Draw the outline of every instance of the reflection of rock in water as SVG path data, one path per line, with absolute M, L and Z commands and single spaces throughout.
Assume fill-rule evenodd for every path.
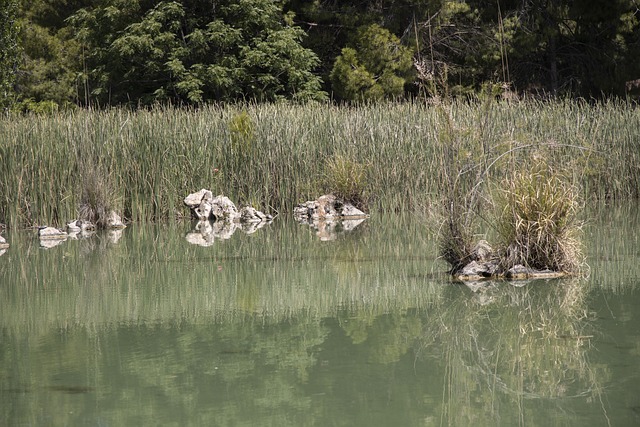
M 118 240 L 119 241 L 123 234 L 124 229 L 111 229 L 106 232 L 107 241 L 112 244 L 117 244 Z
M 45 249 L 50 249 L 57 246 L 61 244 L 67 240 L 66 235 L 64 238 L 52 239 L 40 239 L 40 246 Z
M 1 256 L 8 251 L 5 249 L 0 249 L 0 256 Z
M 316 235 L 320 238 L 321 241 L 329 241 L 337 239 L 338 235 L 345 232 L 348 232 L 354 229 L 360 224 L 365 221 L 366 218 L 361 218 L 357 219 L 344 219 L 342 220 L 338 219 L 334 220 L 328 219 L 322 219 L 308 220 L 304 219 L 299 223 L 308 225 L 316 231 Z
M 213 234 L 213 230 L 212 223 L 207 220 L 202 221 L 198 221 L 191 232 L 187 233 L 185 237 L 187 241 L 191 244 L 193 244 L 206 247 L 212 245 L 214 242 L 215 238 Z
M 185 237 L 189 243 L 201 246 L 211 246 L 215 240 L 229 240 L 238 228 L 248 233 L 254 232 L 268 223 L 265 222 L 241 224 L 231 221 L 216 221 L 204 220 L 196 223 L 192 231 L 188 232 Z
M 239 224 L 238 227 L 240 229 L 246 234 L 252 234 L 266 225 L 271 223 L 271 221 L 263 221 L 259 222 L 248 222 Z
M 240 230 L 247 234 L 251 234 L 262 228 L 272 221 L 250 222 L 241 223 L 233 221 L 218 221 L 204 220 L 196 223 L 191 231 L 186 234 L 185 238 L 189 243 L 201 246 L 211 246 L 217 240 L 226 240 L 230 239 L 236 230 Z

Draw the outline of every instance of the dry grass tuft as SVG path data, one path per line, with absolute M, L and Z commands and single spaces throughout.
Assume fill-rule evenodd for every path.
M 582 229 L 577 213 L 581 205 L 577 188 L 561 175 L 541 164 L 531 170 L 514 172 L 513 175 L 504 179 L 498 193 L 496 225 L 504 251 L 501 262 L 504 269 L 519 264 L 536 269 L 546 269 L 571 273 L 577 273 L 585 263 L 582 253 L 581 234 Z

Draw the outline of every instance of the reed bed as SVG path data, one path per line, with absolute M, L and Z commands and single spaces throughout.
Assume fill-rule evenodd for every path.
M 181 202 L 185 195 L 205 187 L 241 203 L 250 203 L 270 213 L 289 213 L 297 203 L 343 188 L 362 190 L 371 211 L 423 213 L 446 190 L 449 180 L 443 171 L 454 162 L 461 171 L 488 170 L 483 179 L 501 179 L 514 163 L 527 163 L 533 152 L 544 152 L 550 163 L 563 169 L 584 193 L 586 200 L 638 198 L 640 190 L 640 110 L 621 102 L 590 104 L 572 101 L 544 102 L 528 101 L 514 104 L 491 102 L 457 102 L 433 107 L 417 103 L 398 103 L 351 107 L 314 104 L 303 106 L 280 104 L 209 106 L 194 110 L 166 107 L 137 111 L 114 109 L 103 111 L 80 110 L 47 116 L 16 116 L 0 118 L 0 221 L 15 226 L 60 225 L 76 216 L 87 195 L 87 186 L 103 185 L 101 190 L 91 189 L 91 194 L 110 198 L 103 203 L 120 211 L 129 221 L 165 221 L 188 215 Z M 359 182 L 332 181 L 332 165 L 348 164 Z

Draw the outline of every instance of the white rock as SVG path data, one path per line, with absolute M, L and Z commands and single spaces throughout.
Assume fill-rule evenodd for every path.
M 64 231 L 60 229 L 52 227 L 41 227 L 38 232 L 38 235 L 41 240 L 63 240 L 67 238 L 68 234 Z

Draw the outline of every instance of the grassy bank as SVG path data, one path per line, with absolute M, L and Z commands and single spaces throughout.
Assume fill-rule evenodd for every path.
M 181 201 L 185 195 L 205 187 L 241 203 L 251 203 L 267 212 L 289 213 L 296 204 L 329 191 L 360 191 L 372 211 L 404 211 L 421 212 L 452 182 L 444 165 L 456 164 L 459 171 L 487 168 L 493 178 L 499 178 L 516 163 L 530 162 L 531 156 L 545 156 L 549 163 L 564 171 L 585 192 L 586 200 L 610 198 L 637 198 L 640 191 L 640 111 L 622 103 L 592 105 L 567 101 L 552 103 L 460 103 L 435 107 L 418 104 L 386 104 L 354 108 L 315 105 L 307 106 L 273 105 L 206 107 L 196 111 L 168 108 L 134 112 L 124 110 L 94 111 L 83 110 L 50 116 L 0 118 L 0 221 L 15 226 L 42 224 L 60 225 L 77 216 L 79 206 L 88 196 L 109 198 L 109 204 L 131 221 L 155 221 L 171 219 L 188 214 Z

